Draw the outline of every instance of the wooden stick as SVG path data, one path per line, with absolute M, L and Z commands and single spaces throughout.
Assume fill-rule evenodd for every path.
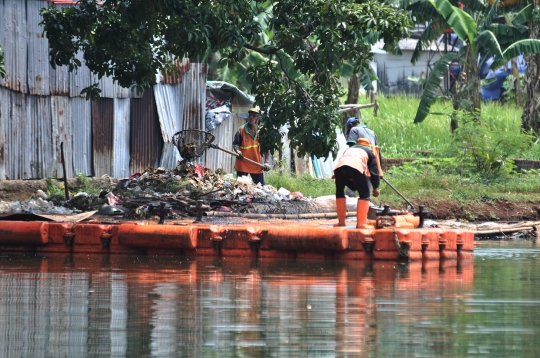
M 267 214 L 245 213 L 223 212 L 209 211 L 211 212 L 207 212 L 207 216 L 222 217 L 232 217 L 255 218 L 269 218 L 292 219 L 308 219 L 333 218 L 337 218 L 337 213 L 334 212 L 330 213 L 320 213 L 298 214 Z M 356 217 L 356 211 L 347 212 L 347 217 Z
M 488 235 L 502 233 L 502 234 L 523 231 L 533 231 L 534 229 L 533 227 L 529 226 L 522 226 L 524 227 L 507 228 L 503 229 L 495 230 L 477 231 L 473 233 L 476 235 Z

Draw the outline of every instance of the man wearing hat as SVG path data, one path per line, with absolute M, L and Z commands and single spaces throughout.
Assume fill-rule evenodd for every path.
M 251 108 L 248 112 L 248 118 L 246 124 L 240 127 L 233 139 L 233 150 L 239 154 L 235 162 L 234 168 L 238 176 L 246 176 L 249 174 L 252 178 L 254 183 L 261 183 L 262 185 L 266 185 L 264 178 L 263 170 L 266 171 L 270 170 L 269 160 L 270 156 L 270 152 L 268 151 L 265 156 L 264 168 L 261 168 L 242 159 L 247 158 L 262 164 L 262 156 L 260 151 L 259 134 L 260 128 L 258 124 L 261 116 L 260 108 L 256 107 L 257 108 Z
M 378 146 L 379 144 L 377 136 L 373 130 L 367 128 L 366 124 L 360 122 L 357 117 L 352 117 L 347 120 L 346 126 L 346 132 L 347 140 L 352 140 L 356 142 L 359 138 L 367 138 L 372 145 Z
M 375 156 L 368 146 L 363 145 L 364 142 L 370 143 L 367 139 L 361 138 L 362 144 L 353 146 L 347 149 L 339 159 L 334 171 L 334 175 L 336 188 L 336 207 L 338 218 L 338 223 L 334 226 L 345 226 L 346 212 L 346 200 L 344 192 L 346 187 L 351 187 L 358 191 L 359 195 L 357 206 L 357 228 L 365 228 L 367 223 L 367 219 L 370 203 L 370 197 L 372 193 L 376 198 L 380 193 L 378 189 L 380 181 L 379 172 Z

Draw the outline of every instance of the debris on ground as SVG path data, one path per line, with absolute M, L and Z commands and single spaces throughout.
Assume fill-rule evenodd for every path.
M 97 210 L 100 215 L 121 216 L 136 219 L 140 219 L 155 216 L 159 208 L 167 209 L 169 219 L 200 215 L 200 211 L 242 212 L 253 203 L 275 203 L 287 201 L 310 201 L 299 192 L 291 192 L 284 188 L 277 189 L 270 185 L 254 184 L 250 176 L 237 178 L 220 170 L 212 171 L 199 164 L 194 166 L 188 163 L 182 163 L 174 169 L 152 168 L 133 174 L 127 179 L 120 180 L 116 186 L 105 188 L 97 195 L 84 192 L 79 192 L 68 200 L 59 194 L 49 197 L 40 189 L 33 199 L 25 203 L 17 202 L 0 202 L 0 215 L 13 213 L 68 214 Z

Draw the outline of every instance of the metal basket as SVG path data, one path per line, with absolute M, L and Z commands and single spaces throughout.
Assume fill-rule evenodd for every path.
M 177 132 L 173 135 L 172 142 L 178 150 L 183 160 L 191 161 L 201 156 L 208 147 L 215 139 L 214 135 L 205 131 L 194 129 L 189 130 L 185 130 Z

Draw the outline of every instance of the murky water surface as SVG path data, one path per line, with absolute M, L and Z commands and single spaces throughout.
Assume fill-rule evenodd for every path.
M 206 258 L 80 255 L 30 255 L 0 253 L 0 357 L 287 357 L 360 357 L 540 357 L 540 251 L 533 242 L 488 243 L 476 250 L 474 262 L 437 262 L 401 264 L 390 262 L 362 262 L 257 260 L 234 258 L 214 259 Z

